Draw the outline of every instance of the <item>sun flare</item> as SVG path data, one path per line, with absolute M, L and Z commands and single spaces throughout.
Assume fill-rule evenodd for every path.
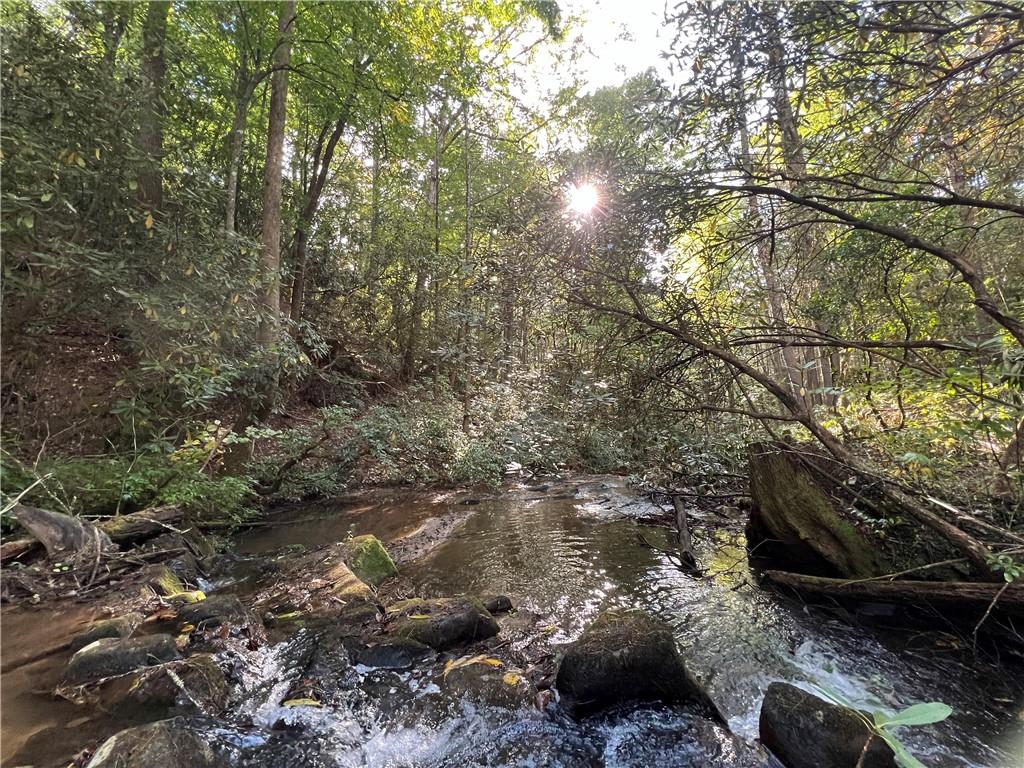
M 587 183 L 570 186 L 568 191 L 569 205 L 570 210 L 579 215 L 586 215 L 592 212 L 599 202 L 599 197 L 597 189 L 593 184 Z

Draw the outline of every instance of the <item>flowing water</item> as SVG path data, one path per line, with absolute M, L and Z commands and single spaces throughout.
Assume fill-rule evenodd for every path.
M 747 570 L 741 536 L 695 519 L 699 560 L 711 577 L 697 580 L 678 571 L 660 550 L 669 546 L 666 530 L 637 522 L 658 510 L 631 495 L 619 478 L 591 478 L 538 487 L 516 486 L 492 495 L 405 493 L 367 495 L 344 503 L 309 505 L 288 512 L 300 523 L 253 531 L 238 540 L 243 562 L 219 588 L 244 592 L 245 564 L 285 545 L 318 545 L 369 532 L 389 542 L 451 514 L 466 517 L 456 531 L 425 556 L 402 566 L 402 579 L 418 596 L 507 593 L 521 612 L 538 614 L 552 652 L 576 637 L 601 609 L 616 606 L 645 608 L 673 626 L 682 655 L 727 720 L 732 734 L 689 707 L 637 706 L 576 722 L 555 706 L 545 711 L 480 706 L 445 694 L 427 670 L 396 672 L 349 666 L 343 648 L 321 648 L 311 671 L 327 694 L 319 707 L 282 708 L 277 702 L 302 670 L 292 660 L 305 657 L 305 633 L 240 660 L 244 717 L 199 725 L 238 765 L 269 766 L 722 766 L 764 765 L 755 744 L 759 703 L 768 684 L 777 679 L 827 691 L 867 710 L 895 710 L 915 702 L 938 700 L 952 705 L 955 715 L 940 725 L 904 730 L 903 739 L 928 766 L 1024 766 L 1023 675 L 969 658 L 936 632 L 902 637 L 899 645 L 824 612 L 758 588 Z

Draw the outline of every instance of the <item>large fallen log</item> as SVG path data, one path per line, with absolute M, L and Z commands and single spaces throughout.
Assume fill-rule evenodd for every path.
M 168 530 L 172 530 L 185 518 L 185 509 L 177 505 L 165 505 L 150 508 L 131 514 L 112 517 L 98 524 L 98 527 L 108 535 L 113 542 L 120 544 L 129 544 L 150 538 Z
M 90 522 L 79 518 L 23 504 L 16 504 L 12 511 L 12 516 L 44 546 L 50 556 L 57 556 L 65 554 L 74 554 L 86 549 L 98 554 L 113 548 L 108 535 Z
M 826 595 L 837 598 L 848 598 L 867 601 L 975 606 L 983 610 L 994 603 L 994 609 L 1017 615 L 1024 615 L 1024 584 L 935 581 L 885 580 L 852 581 L 848 580 L 804 575 L 789 572 L 768 570 L 763 572 L 761 576 L 763 582 L 790 587 L 800 592 Z
M 168 530 L 172 530 L 185 518 L 185 508 L 175 505 L 165 505 L 147 509 L 134 513 L 113 517 L 96 524 L 96 528 L 108 537 L 110 541 L 118 545 L 133 544 L 155 536 Z M 0 562 L 7 562 L 36 552 L 41 546 L 39 539 L 26 538 L 6 541 L 0 547 Z M 70 521 L 77 521 L 77 518 L 60 515 Z M 54 515 L 60 513 L 48 513 Z

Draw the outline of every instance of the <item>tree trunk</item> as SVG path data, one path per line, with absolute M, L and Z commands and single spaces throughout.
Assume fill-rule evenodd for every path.
M 280 302 L 280 249 L 282 218 L 281 206 L 283 181 L 282 177 L 288 81 L 287 67 L 290 60 L 290 44 L 297 0 L 284 0 L 279 19 L 279 34 L 282 41 L 275 50 L 274 59 L 275 70 L 272 76 L 267 150 L 264 173 L 262 238 L 262 269 L 264 287 L 260 301 L 261 311 L 257 342 L 265 351 L 269 350 L 276 340 L 279 322 Z
M 144 157 L 143 166 L 139 174 L 139 198 L 142 205 L 157 211 L 163 206 L 162 156 L 163 152 L 163 83 L 166 71 L 165 48 L 168 16 L 171 4 L 168 0 L 153 0 L 148 4 L 143 28 L 142 53 L 140 72 L 142 86 L 140 120 L 137 144 Z

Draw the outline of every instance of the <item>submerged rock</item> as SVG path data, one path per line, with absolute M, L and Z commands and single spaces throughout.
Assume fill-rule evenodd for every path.
M 749 465 L 753 506 L 747 527 L 747 544 L 753 555 L 774 562 L 781 569 L 813 574 L 851 578 L 866 578 L 898 570 L 883 553 L 880 541 L 842 512 L 811 472 L 794 453 L 775 446 L 758 445 L 751 447 Z
M 892 751 L 884 741 L 869 729 L 862 714 L 848 708 L 829 703 L 801 689 L 785 683 L 775 682 L 768 687 L 760 712 L 759 727 L 761 742 L 789 768 L 894 768 L 896 764 Z
M 172 719 L 157 722 L 124 730 L 111 737 L 99 747 L 86 768 L 213 768 L 217 763 L 214 753 L 205 739 L 186 727 L 180 720 Z
M 363 535 L 352 538 L 345 542 L 345 561 L 353 573 L 361 580 L 374 587 L 380 586 L 384 581 L 397 575 L 398 571 L 392 559 L 380 541 L 374 535 Z
M 481 598 L 485 608 L 492 614 L 499 613 L 503 613 L 513 610 L 513 605 L 511 599 L 505 595 L 486 595 Z
M 386 616 L 390 624 L 388 633 L 409 638 L 438 650 L 446 650 L 457 645 L 491 637 L 497 634 L 499 628 L 497 622 L 480 601 L 472 598 L 440 598 L 436 599 L 413 599 L 401 601 L 388 607 Z
M 364 645 L 360 644 L 352 649 L 351 654 L 354 663 L 369 667 L 388 669 L 409 669 L 419 660 L 434 652 L 430 646 L 407 637 L 396 636 L 386 638 L 381 642 Z
M 597 618 L 567 650 L 559 663 L 555 685 L 567 705 L 576 712 L 587 712 L 626 702 L 656 700 L 668 703 L 694 699 L 707 703 L 706 698 L 688 674 L 677 649 L 671 629 L 663 622 L 642 611 L 634 610 L 605 610 Z
M 448 662 L 443 675 L 444 689 L 457 696 L 466 697 L 477 702 L 492 706 L 514 708 L 532 705 L 536 691 L 522 671 L 507 665 L 501 660 L 481 654 L 473 657 L 465 657 Z
M 129 673 L 141 668 L 178 659 L 178 650 L 172 636 L 161 634 L 128 639 L 114 638 L 100 639 L 81 649 L 71 657 L 62 685 L 76 685 L 97 681 L 101 679 Z
M 128 638 L 142 622 L 144 618 L 140 613 L 132 612 L 121 616 L 107 619 L 103 619 L 92 622 L 86 630 L 71 641 L 70 650 L 76 651 L 98 640 L 108 638 Z

